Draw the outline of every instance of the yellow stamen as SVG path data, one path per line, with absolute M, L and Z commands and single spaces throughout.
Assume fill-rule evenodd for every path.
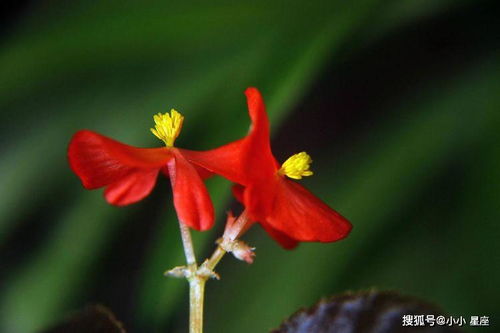
M 290 157 L 284 162 L 278 172 L 281 175 L 285 175 L 291 178 L 296 179 L 300 179 L 304 176 L 309 176 L 313 175 L 313 172 L 309 170 L 310 165 L 312 161 L 311 157 L 305 152 L 301 152 Z
M 174 109 L 171 109 L 170 114 L 168 113 L 163 114 L 159 113 L 153 117 L 155 124 L 155 128 L 150 129 L 154 135 L 165 143 L 167 147 L 173 147 L 175 140 L 180 133 L 182 126 L 184 118 L 181 114 Z

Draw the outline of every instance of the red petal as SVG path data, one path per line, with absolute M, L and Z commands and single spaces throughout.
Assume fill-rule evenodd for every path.
M 132 173 L 141 170 L 151 171 L 165 165 L 173 157 L 168 148 L 138 148 L 123 144 L 117 141 L 88 130 L 83 130 L 76 133 L 73 137 L 69 145 L 68 152 L 68 157 L 71 168 L 80 178 L 84 186 L 89 189 L 93 189 L 108 185 L 129 176 Z
M 261 221 L 271 212 L 276 188 L 276 183 L 275 181 L 278 168 L 270 147 L 270 129 L 269 120 L 265 108 L 264 102 L 260 93 L 256 88 L 248 88 L 245 92 L 247 99 L 249 114 L 252 121 L 250 132 L 246 139 L 245 145 L 242 151 L 242 157 L 243 171 L 247 176 L 247 180 L 244 196 L 244 202 L 251 218 L 255 220 Z
M 174 204 L 179 220 L 192 228 L 202 231 L 206 230 L 212 227 L 214 220 L 214 209 L 207 190 L 200 176 L 194 167 L 185 158 L 179 150 L 175 148 L 171 150 L 174 154 L 175 158 L 168 163 L 168 168 L 173 190 Z
M 243 164 L 246 173 L 250 175 L 250 181 L 252 182 L 256 179 L 265 179 L 276 174 L 278 167 L 275 159 L 272 153 L 270 145 L 270 129 L 269 120 L 265 108 L 264 102 L 260 93 L 257 89 L 250 87 L 245 92 L 247 99 L 249 113 L 252 123 L 249 134 L 246 139 L 246 143 L 244 147 L 243 156 Z
M 270 146 L 270 135 L 269 122 L 265 107 L 264 102 L 260 93 L 256 88 L 248 88 L 245 92 L 247 98 L 248 110 L 252 123 L 250 129 L 249 134 L 244 138 L 212 150 L 201 152 L 183 150 L 183 154 L 189 161 L 224 177 L 236 183 L 245 185 L 253 183 L 257 180 L 262 180 L 274 175 L 278 169 L 277 164 L 272 154 Z
M 293 249 L 298 245 L 298 241 L 295 240 L 289 237 L 284 233 L 272 227 L 268 223 L 262 222 L 264 223 L 260 223 L 264 230 L 285 249 Z M 232 188 L 232 192 L 236 199 L 240 202 L 244 202 L 244 193 L 245 189 L 242 185 L 235 184 Z
M 294 248 L 298 245 L 298 241 L 295 240 L 289 237 L 284 233 L 276 229 L 275 229 L 268 224 L 266 223 L 261 223 L 262 226 L 268 234 L 284 248 L 289 250 Z
M 245 92 L 247 98 L 248 110 L 252 123 L 249 133 L 245 138 L 215 149 L 203 152 L 183 151 L 183 155 L 191 162 L 201 166 L 234 182 L 247 186 L 245 190 L 245 204 L 252 218 L 261 220 L 271 212 L 274 195 L 275 187 L 271 180 L 276 178 L 278 166 L 270 147 L 270 137 L 269 120 L 265 110 L 264 102 L 260 93 L 256 88 L 248 88 Z
M 260 93 L 255 87 L 250 87 L 245 90 L 245 94 L 247 98 L 247 102 L 249 114 L 252 124 L 250 131 L 252 133 L 260 132 L 258 133 L 265 137 L 269 138 L 270 132 L 269 120 L 265 109 L 265 105 L 262 97 Z M 269 141 L 267 141 L 267 146 L 269 146 Z
M 245 189 L 242 185 L 236 184 L 235 183 L 232 187 L 232 193 L 238 202 L 243 203 L 244 201 L 244 189 Z
M 208 151 L 194 151 L 183 149 L 179 149 L 184 157 L 199 168 L 203 169 L 222 176 L 231 181 L 238 183 L 242 183 L 245 179 L 245 175 L 242 171 L 241 154 L 242 146 L 244 143 L 244 139 L 241 139 Z
M 149 194 L 154 187 L 159 170 L 157 168 L 143 171 L 141 170 L 134 171 L 117 181 L 107 186 L 104 192 L 104 196 L 109 203 L 115 205 L 122 206 L 137 202 Z
M 273 211 L 267 218 L 265 222 L 269 223 L 273 228 L 277 229 L 293 239 L 300 241 L 309 241 L 332 242 L 346 237 L 353 226 L 347 220 L 299 184 L 283 178 L 278 183 L 278 189 L 274 203 Z
M 203 180 L 207 179 L 213 176 L 214 174 L 214 173 L 204 168 L 194 164 L 191 165 L 195 168 L 195 169 L 201 178 Z
M 213 176 L 215 174 L 214 173 L 206 169 L 194 164 L 191 164 L 195 169 L 201 178 L 203 180 L 207 179 Z M 162 173 L 165 177 L 169 178 L 170 176 L 167 164 L 166 166 L 162 167 L 161 170 Z M 182 149 L 183 154 L 186 151 Z M 179 150 L 182 150 L 178 148 L 176 148 Z
M 276 197 L 276 193 L 278 189 L 278 183 L 274 180 L 280 176 L 273 175 L 266 180 L 258 180 L 253 184 L 246 187 L 243 194 L 243 202 L 251 219 L 255 221 L 263 221 L 274 211 L 274 202 Z

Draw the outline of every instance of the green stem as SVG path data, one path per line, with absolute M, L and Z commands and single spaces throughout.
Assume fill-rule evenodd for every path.
M 190 292 L 190 326 L 189 333 L 203 333 L 203 312 L 204 294 L 204 290 L 206 281 L 206 277 L 202 277 L 195 275 L 189 278 Z
M 203 309 L 204 289 L 206 278 L 198 276 L 197 271 L 198 269 L 191 236 L 189 228 L 181 221 L 179 221 L 180 232 L 188 269 L 189 273 L 188 279 L 190 288 L 190 316 L 189 333 L 203 333 Z
M 203 264 L 208 270 L 212 271 L 216 268 L 215 267 L 223 257 L 226 253 L 226 251 L 219 245 L 214 252 L 210 258 Z
M 189 282 L 190 290 L 190 316 L 189 333 L 203 333 L 203 308 L 205 283 L 210 276 L 218 276 L 212 272 L 215 267 L 227 252 L 219 244 L 212 255 L 200 268 L 197 264 L 190 232 L 189 228 L 183 223 L 179 221 L 180 232 L 185 255 L 187 263 L 187 272 L 186 276 Z M 234 226 L 228 236 L 231 240 L 235 240 L 240 234 L 248 222 L 248 218 L 245 210 L 235 222 Z
M 188 266 L 192 266 L 192 265 L 196 266 L 196 258 L 194 252 L 192 240 L 190 232 L 188 227 L 181 221 L 179 221 L 179 224 L 182 241 L 183 246 L 186 259 Z

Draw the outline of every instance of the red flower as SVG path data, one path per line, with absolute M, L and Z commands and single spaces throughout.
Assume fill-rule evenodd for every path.
M 271 152 L 269 122 L 262 97 L 257 88 L 249 88 L 245 91 L 252 125 L 249 133 L 245 138 L 213 150 L 205 152 L 188 152 L 185 157 L 199 165 L 242 185 L 234 187 L 234 194 L 244 205 L 251 221 L 258 221 L 271 236 L 286 248 L 292 248 L 296 246 L 298 241 L 308 241 L 331 242 L 339 240 L 347 236 L 353 226 L 347 220 L 299 184 L 287 178 L 300 179 L 304 176 L 312 175 L 309 166 L 312 161 L 309 156 L 304 152 L 294 155 L 280 166 Z M 219 159 L 224 159 L 226 163 L 218 163 Z
M 179 134 L 182 126 L 183 118 L 177 111 L 173 110 L 169 113 L 154 115 L 155 129 L 151 129 L 152 133 L 165 142 L 166 147 L 158 148 L 139 148 L 130 146 L 88 130 L 82 130 L 76 133 L 71 140 L 68 150 L 68 157 L 71 168 L 80 178 L 84 187 L 88 189 L 94 189 L 105 187 L 104 195 L 106 200 L 113 205 L 122 206 L 137 202 L 149 194 L 154 186 L 158 175 L 160 171 L 170 178 L 173 190 L 174 204 L 179 220 L 192 228 L 199 230 L 208 230 L 214 223 L 214 209 L 207 190 L 202 180 L 211 174 L 207 171 L 190 163 L 184 156 L 184 150 L 173 146 L 175 140 Z

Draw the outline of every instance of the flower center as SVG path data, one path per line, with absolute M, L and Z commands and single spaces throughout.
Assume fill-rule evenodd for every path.
M 171 109 L 170 114 L 168 113 L 163 114 L 159 113 L 153 117 L 155 124 L 155 128 L 150 129 L 154 135 L 165 143 L 167 147 L 173 147 L 175 140 L 180 133 L 182 126 L 184 118 L 181 114 L 174 109 Z
M 304 176 L 310 176 L 314 174 L 309 168 L 312 161 L 311 157 L 305 152 L 301 152 L 290 157 L 284 162 L 278 172 L 278 174 L 287 176 L 294 179 L 300 179 Z

